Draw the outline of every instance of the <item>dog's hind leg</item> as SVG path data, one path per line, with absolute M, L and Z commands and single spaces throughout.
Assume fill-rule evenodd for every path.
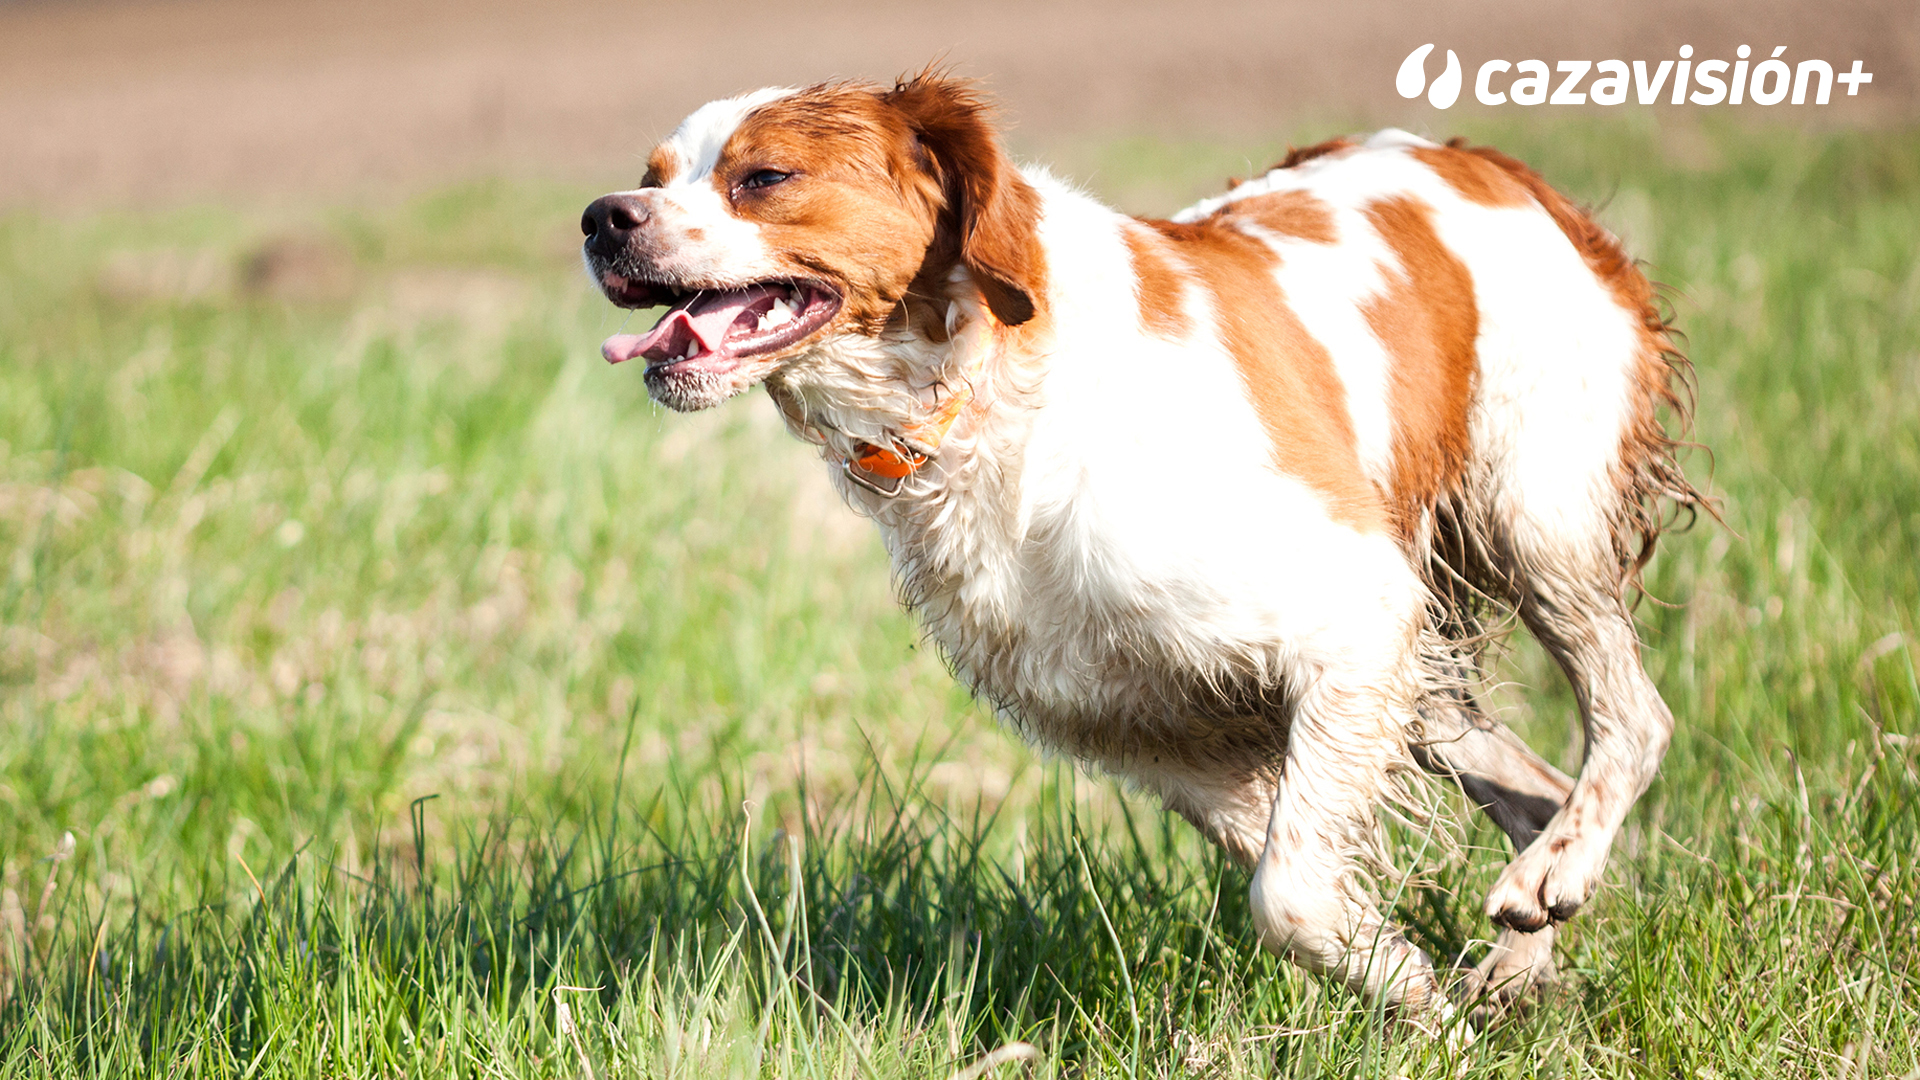
M 1412 746 L 1416 761 L 1428 772 L 1453 779 L 1468 797 L 1510 838 L 1517 852 L 1525 849 L 1566 800 L 1573 782 L 1534 752 L 1506 726 L 1486 714 L 1470 691 L 1489 635 L 1482 624 L 1481 608 L 1503 599 L 1516 603 L 1509 574 L 1496 566 L 1458 506 L 1447 505 L 1436 515 L 1427 576 L 1434 600 L 1430 618 L 1443 645 L 1429 660 L 1438 689 L 1422 703 L 1423 738 Z
M 1520 616 L 1569 678 L 1582 714 L 1586 744 L 1580 773 L 1565 803 L 1535 839 L 1510 863 L 1488 894 L 1487 912 L 1495 921 L 1518 930 L 1535 930 L 1571 916 L 1595 892 L 1612 843 L 1628 811 L 1652 780 L 1671 738 L 1674 719 L 1640 663 L 1638 638 L 1610 573 L 1598 571 L 1578 576 L 1535 573 L 1528 578 L 1519 608 Z
M 1424 738 L 1412 747 L 1415 759 L 1427 771 L 1452 778 L 1469 798 L 1508 836 L 1516 852 L 1525 850 L 1565 802 L 1574 782 L 1540 757 L 1506 726 L 1484 714 L 1464 686 L 1431 699 L 1423 714 Z M 1552 925 L 1529 932 L 1503 926 L 1489 951 L 1459 988 L 1466 1000 L 1502 1005 L 1519 999 L 1531 986 L 1554 978 Z
M 1516 852 L 1525 849 L 1565 802 L 1574 782 L 1539 756 L 1510 729 L 1485 714 L 1465 689 L 1456 689 L 1444 695 L 1436 695 L 1422 714 L 1424 737 L 1412 746 L 1415 759 L 1425 771 L 1453 779 L 1468 797 L 1511 839 Z

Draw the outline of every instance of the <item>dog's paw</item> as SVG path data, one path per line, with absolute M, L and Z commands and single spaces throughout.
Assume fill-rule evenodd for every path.
M 1555 931 L 1550 925 L 1540 930 L 1526 933 L 1509 929 L 1503 930 L 1485 958 L 1475 967 L 1466 971 L 1453 988 L 1456 999 L 1468 1010 L 1467 1015 L 1474 1025 L 1484 1026 L 1528 1000 L 1536 989 L 1555 983 L 1557 976 L 1552 950 Z
M 1605 865 L 1606 849 L 1592 844 L 1580 835 L 1557 835 L 1551 827 L 1507 866 L 1487 895 L 1486 913 L 1496 924 L 1522 932 L 1536 932 L 1556 921 L 1566 921 L 1593 895 Z

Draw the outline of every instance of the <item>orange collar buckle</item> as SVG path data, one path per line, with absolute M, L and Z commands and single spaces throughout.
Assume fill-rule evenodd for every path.
M 931 459 L 974 396 L 973 383 L 983 370 L 994 339 L 998 321 L 983 309 L 978 320 L 986 338 L 964 377 L 926 422 L 909 425 L 893 445 L 882 446 L 863 441 L 854 442 L 852 455 L 841 462 L 847 477 L 857 485 L 885 498 L 897 497 L 907 480 Z M 925 447 L 931 453 L 919 453 L 913 446 Z
M 930 457 L 907 447 L 881 446 L 858 440 L 853 447 L 854 454 L 842 462 L 848 478 L 865 489 L 887 498 L 893 498 L 899 494 L 906 480 L 929 461 Z M 963 382 L 941 405 L 929 422 L 910 426 L 905 435 L 915 443 L 937 450 L 973 396 L 971 384 Z

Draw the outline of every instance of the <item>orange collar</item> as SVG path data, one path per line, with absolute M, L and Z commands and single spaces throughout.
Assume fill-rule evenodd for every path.
M 888 498 L 898 495 L 906 478 L 914 474 L 930 460 L 930 456 L 914 450 L 914 445 L 936 451 L 974 397 L 974 383 L 982 372 L 994 341 L 997 321 L 983 309 L 978 320 L 985 333 L 965 374 L 928 420 L 908 425 L 899 438 L 884 446 L 856 439 L 852 447 L 853 455 L 841 461 L 848 477 L 860 486 Z
M 973 396 L 971 384 L 963 381 L 953 390 L 928 421 L 910 425 L 905 430 L 901 444 L 907 447 L 905 454 L 893 446 L 879 446 L 863 441 L 856 441 L 853 446 L 855 454 L 850 463 L 853 468 L 885 478 L 900 480 L 917 471 L 930 458 L 911 449 L 911 445 L 920 445 L 936 451 Z

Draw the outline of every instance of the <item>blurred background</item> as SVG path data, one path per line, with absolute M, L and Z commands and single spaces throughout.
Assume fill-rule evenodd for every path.
M 1470 89 L 1450 115 L 1396 97 L 1392 79 L 1402 57 L 1424 42 L 1459 51 L 1471 72 L 1480 59 L 1670 59 L 1686 43 L 1701 57 L 1726 57 L 1750 43 L 1758 60 L 1783 43 L 1789 60 L 1821 58 L 1843 71 L 1859 58 L 1875 82 L 1822 108 L 1741 108 L 1755 120 L 1822 127 L 1902 122 L 1920 105 L 1920 7 L 1909 0 L 1691 0 L 1553 4 L 1514 0 L 1300 2 L 1296 0 L 1202 0 L 1176 4 L 1121 0 L 985 0 L 864 4 L 829 0 L 794 6 L 717 5 L 706 0 L 559 0 L 522 4 L 488 0 L 0 0 L 0 205 L 28 201 L 83 205 L 411 186 L 481 175 L 560 176 L 605 189 L 635 178 L 643 151 L 699 103 L 753 87 L 848 77 L 887 80 L 936 60 L 983 79 L 1002 104 L 1022 153 L 1053 158 L 1069 143 L 1145 134 L 1191 139 L 1269 134 L 1307 122 L 1391 121 L 1448 131 L 1447 121 L 1474 108 Z M 1614 112 L 1653 111 L 1686 123 L 1735 109 L 1623 105 Z M 1564 122 L 1567 107 L 1539 107 L 1529 122 Z

